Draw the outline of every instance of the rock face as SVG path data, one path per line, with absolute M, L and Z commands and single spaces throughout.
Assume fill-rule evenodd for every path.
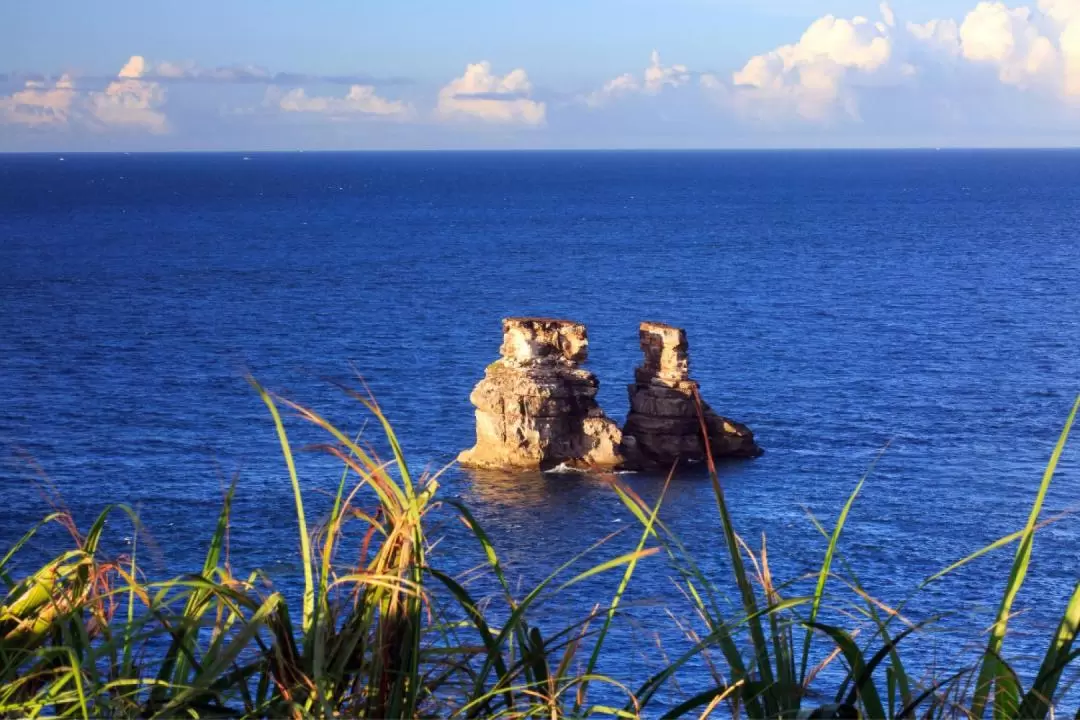
M 623 432 L 624 451 L 630 464 L 645 468 L 670 469 L 674 463 L 683 464 L 701 462 L 707 458 L 695 402 L 698 386 L 689 376 L 688 345 L 684 330 L 661 323 L 642 322 L 639 329 L 640 343 L 644 356 L 644 365 L 635 369 L 635 382 L 629 386 L 630 410 Z M 754 441 L 753 434 L 746 426 L 716 414 L 708 405 L 701 402 L 712 458 L 731 457 L 757 457 L 763 452 Z
M 476 408 L 476 446 L 459 454 L 458 460 L 461 465 L 474 468 L 520 470 L 547 470 L 561 465 L 584 469 L 613 469 L 623 466 L 622 435 L 617 424 L 605 416 L 595 399 L 599 384 L 596 376 L 579 366 L 587 359 L 588 341 L 585 325 L 571 321 L 542 318 L 508 318 L 503 321 L 503 340 L 500 359 L 488 366 L 484 378 L 471 393 L 470 400 Z

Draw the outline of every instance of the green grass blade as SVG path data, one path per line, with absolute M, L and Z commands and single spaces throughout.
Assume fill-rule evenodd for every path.
M 194 589 L 189 595 L 180 619 L 180 627 L 173 637 L 173 643 L 176 647 L 166 653 L 166 658 L 175 658 L 175 664 L 171 684 L 175 686 L 185 685 L 189 680 L 188 675 L 192 665 L 188 659 L 192 655 L 194 648 L 193 636 L 198 632 L 201 617 L 205 614 L 211 594 L 210 589 Z M 235 477 L 225 495 L 214 532 L 211 537 L 201 574 L 209 582 L 220 565 L 228 531 L 232 504 L 239 479 Z M 160 695 L 155 704 L 161 701 Z
M 457 600 L 477 629 L 488 655 L 492 660 L 497 677 L 502 678 L 508 675 L 507 668 L 502 651 L 483 614 L 476 603 L 466 589 L 448 575 L 436 569 L 431 568 L 427 570 L 438 580 L 444 584 Z
M 506 642 L 509 636 L 520 631 L 526 611 L 537 601 L 541 594 L 558 576 L 609 539 L 604 537 L 581 553 L 567 561 L 553 572 L 532 590 L 514 608 L 495 641 L 496 645 L 500 647 Z M 610 569 L 641 555 L 636 553 L 631 553 L 612 561 L 607 561 L 580 574 L 570 581 L 562 585 L 560 589 L 564 589 L 605 570 Z M 488 677 L 496 661 L 495 657 L 489 655 L 485 660 L 475 678 L 473 693 L 473 698 L 489 694 L 482 692 Z M 492 693 L 499 691 L 500 685 L 498 681 Z M 651 555 L 656 549 L 652 549 L 646 553 Z
M 82 669 L 78 658 L 74 652 L 69 649 L 68 654 L 71 665 L 71 672 L 76 690 L 81 715 L 85 720 L 89 720 L 90 716 L 85 690 L 82 679 Z
M 999 657 L 999 668 L 996 688 L 994 696 L 993 713 L 994 720 L 1014 720 L 1020 717 L 1018 713 L 1020 701 L 1020 684 L 1019 679 L 1012 667 Z
M 463 503 L 451 499 L 448 504 L 457 509 L 470 531 L 481 545 L 488 563 L 509 601 L 513 604 L 510 587 L 493 544 L 488 536 L 474 516 Z
M 719 645 L 729 669 L 733 685 L 740 679 L 750 679 L 738 647 L 732 635 L 732 628 L 723 619 L 714 589 L 710 581 L 675 534 L 668 529 L 661 520 L 656 519 L 652 535 L 664 547 L 672 563 L 686 562 L 689 577 L 685 578 L 687 589 L 696 609 L 706 621 L 713 642 Z M 617 482 L 613 487 L 625 506 L 643 526 L 648 524 L 649 513 L 644 510 L 649 506 L 636 495 Z M 764 716 L 759 699 L 747 695 L 749 686 L 745 682 L 742 689 L 748 700 L 748 712 L 755 717 Z M 659 673 L 648 680 L 642 687 L 642 691 L 656 692 L 664 681 L 670 678 L 671 674 Z M 706 594 L 708 604 L 700 595 L 692 579 L 697 580 Z M 702 650 L 698 649 L 684 656 L 682 662 L 686 661 Z
M 627 564 L 626 569 L 615 594 L 595 643 L 584 672 L 586 676 L 593 674 L 601 652 L 603 644 L 617 611 L 620 602 L 630 582 L 637 565 L 637 557 Z M 638 553 L 642 553 L 649 538 L 653 533 L 653 527 L 671 481 L 673 475 L 669 474 L 658 499 L 649 516 L 635 550 Z M 580 714 L 582 704 L 586 699 L 588 684 L 586 680 L 579 688 L 573 708 L 573 715 Z
M 998 613 L 990 635 L 976 682 L 971 710 L 973 717 L 982 718 L 991 687 L 996 679 L 1007 678 L 1000 657 L 1012 605 L 1025 579 L 1031 556 L 1034 532 L 1044 501 L 1080 406 L 1080 396 L 1078 396 L 1056 444 L 1044 473 L 1012 566 Z
M 830 537 L 823 562 L 819 572 L 808 620 L 811 625 L 817 620 L 827 580 L 830 574 L 833 560 L 840 537 L 850 511 L 866 480 L 888 447 L 887 443 L 859 481 L 845 503 Z M 805 686 L 809 658 L 814 632 L 812 628 L 808 626 L 804 640 L 799 676 L 799 686 Z
M 248 377 L 249 382 L 257 392 L 271 413 L 288 471 L 293 490 L 299 533 L 301 558 L 304 576 L 303 616 L 302 625 L 305 636 L 310 632 L 314 610 L 314 585 L 312 563 L 313 563 L 301 489 L 291 448 L 281 416 L 272 397 L 254 378 Z
M 414 485 L 402 449 L 391 424 L 382 411 L 381 407 L 376 403 L 372 395 L 365 396 L 341 384 L 335 383 L 340 388 L 355 399 L 359 400 L 380 423 L 389 442 L 397 465 L 400 472 L 406 496 L 411 499 L 415 496 Z
M 927 578 L 921 584 L 922 588 L 942 577 L 951 573 L 965 565 L 992 551 L 1008 545 L 1024 537 L 1027 531 L 1025 528 L 1000 538 Z
M 0 576 L 5 577 L 4 571 L 8 564 L 11 560 L 27 542 L 29 542 L 42 527 L 65 516 L 65 513 L 60 512 L 56 512 L 48 515 L 29 530 L 14 544 L 0 561 Z M 9 588 L 15 584 L 13 582 L 9 582 Z
M 852 675 L 857 678 L 862 678 L 862 682 L 856 685 L 852 691 L 862 702 L 867 718 L 884 718 L 886 715 L 870 671 L 861 651 L 849 634 L 838 628 L 821 623 L 805 624 L 828 635 L 840 649 L 849 666 Z
M 121 677 L 131 677 L 133 673 L 133 661 L 134 649 L 131 636 L 135 619 L 135 611 L 137 572 L 138 525 L 136 525 L 132 534 L 132 546 L 129 570 L 130 577 L 127 598 L 127 607 L 126 622 L 123 628 L 123 651 L 122 664 L 119 672 Z
M 1027 718 L 1043 718 L 1048 714 L 1052 699 L 1056 691 L 1064 667 L 1062 663 L 1069 655 L 1080 624 L 1080 581 L 1075 587 L 1057 631 L 1051 642 L 1036 678 L 1021 704 L 1018 715 Z
M 872 674 L 881 662 L 888 656 L 895 657 L 895 648 L 903 639 L 920 629 L 938 621 L 940 618 L 934 617 L 921 622 L 904 630 L 894 638 L 885 640 L 885 643 L 865 665 L 859 673 L 852 672 L 850 676 L 853 680 L 853 686 L 845 702 L 849 705 L 854 705 L 859 693 L 859 688 L 863 687 L 868 683 L 872 684 Z
M 691 711 L 703 706 L 711 705 L 718 698 L 724 698 L 736 690 L 738 685 L 721 685 L 702 692 L 695 695 L 671 709 L 661 717 L 661 720 L 674 720 L 685 716 Z
M 321 563 L 317 586 L 317 594 L 314 605 L 312 655 L 312 676 L 317 688 L 324 715 L 332 714 L 327 699 L 330 682 L 324 677 L 327 652 L 328 629 L 324 627 L 330 616 L 329 581 L 336 540 L 341 526 L 346 483 L 351 468 L 346 461 L 340 477 L 323 543 Z M 354 439 L 354 443 L 359 442 L 360 434 Z M 350 459 L 356 455 L 350 451 Z
M 173 717 L 179 715 L 178 709 L 191 699 L 210 688 L 236 660 L 243 651 L 266 625 L 268 620 L 278 608 L 284 605 L 281 596 L 276 593 L 269 596 L 258 609 L 230 639 L 228 643 L 201 670 L 190 685 L 177 694 L 171 701 L 157 712 L 154 717 Z
M 712 456 L 702 402 L 696 389 L 693 394 L 696 409 L 710 477 L 732 566 L 732 570 L 739 590 L 746 616 L 750 619 L 750 633 L 754 648 L 755 667 L 764 686 L 772 688 L 774 681 L 769 655 L 770 647 L 765 638 L 764 632 L 758 616 L 757 604 L 751 580 L 745 568 L 736 532 L 726 502 L 724 494 Z M 779 709 L 771 694 L 767 693 L 764 697 L 764 714 L 771 716 L 776 715 Z
M 88 554 L 93 555 L 96 551 L 100 542 L 101 535 L 108 517 L 114 509 L 124 509 L 129 515 L 134 516 L 134 511 L 130 508 L 126 506 L 120 506 L 108 505 L 102 510 L 89 530 L 82 544 L 82 549 Z
M 659 548 L 648 548 L 641 550 L 635 550 L 599 564 L 577 575 L 559 586 L 555 592 L 558 593 L 593 576 L 606 572 L 614 568 L 635 563 L 640 559 L 654 555 L 659 552 Z
M 653 536 L 664 548 L 673 564 L 680 565 L 679 571 L 686 581 L 688 590 L 695 599 L 695 603 L 703 616 L 709 618 L 710 624 L 716 624 L 715 619 L 721 617 L 720 606 L 714 588 L 680 539 L 658 517 L 654 522 Z M 614 483 L 613 488 L 624 505 L 643 526 L 648 525 L 650 512 L 648 504 L 638 496 L 620 483 Z M 694 580 L 699 583 L 708 600 L 708 606 L 700 595 Z M 681 564 L 686 564 L 686 569 L 681 568 Z

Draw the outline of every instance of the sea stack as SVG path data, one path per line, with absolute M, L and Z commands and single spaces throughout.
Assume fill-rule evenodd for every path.
M 629 386 L 630 411 L 623 429 L 623 445 L 628 462 L 642 468 L 668 469 L 677 464 L 697 463 L 706 460 L 706 450 L 695 398 L 698 393 L 698 385 L 689 375 L 688 343 L 684 329 L 656 322 L 642 322 L 639 329 L 640 345 L 644 355 L 643 365 L 635 369 L 635 382 Z M 754 440 L 753 433 L 746 426 L 717 414 L 702 400 L 701 407 L 707 432 L 708 446 L 713 458 L 734 457 L 743 458 L 756 457 L 764 453 Z
M 621 449 L 622 435 L 617 424 L 606 416 L 595 401 L 599 383 L 594 375 L 580 366 L 587 359 L 588 341 L 585 325 L 567 320 L 523 317 L 504 319 L 501 357 L 488 366 L 484 377 L 469 396 L 476 409 L 476 446 L 459 454 L 458 460 L 461 465 L 474 468 L 509 470 L 548 470 L 561 466 L 578 469 L 615 469 L 625 465 Z

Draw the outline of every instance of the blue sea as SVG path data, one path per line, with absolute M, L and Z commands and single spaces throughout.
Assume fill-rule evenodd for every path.
M 759 459 L 722 465 L 721 478 L 739 531 L 757 549 L 765 535 L 774 575 L 793 581 L 819 566 L 826 546 L 807 514 L 831 528 L 846 497 L 879 456 L 848 521 L 840 550 L 865 587 L 884 603 L 900 603 L 925 577 L 1024 524 L 1051 450 L 1080 386 L 1080 151 L 823 151 L 819 152 L 599 152 L 5 155 L 0 163 L 0 550 L 9 546 L 60 498 L 84 528 L 106 503 L 130 502 L 145 521 L 144 563 L 162 574 L 198 570 L 227 483 L 239 477 L 229 555 L 238 575 L 259 567 L 288 589 L 300 576 L 292 494 L 270 418 L 245 375 L 378 442 L 378 431 L 334 383 L 362 376 L 391 419 L 414 469 L 440 470 L 474 440 L 469 392 L 499 351 L 501 317 L 526 314 L 564 317 L 586 323 L 602 407 L 621 422 L 639 353 L 636 325 L 650 319 L 687 328 L 692 373 L 715 410 L 750 425 L 767 454 Z M 634 545 L 637 531 L 605 478 L 563 474 L 504 476 L 449 469 L 441 479 L 441 497 L 465 501 L 491 534 L 514 582 L 525 589 L 602 536 L 629 528 L 592 556 L 597 563 Z M 1070 515 L 1040 531 L 1005 655 L 1020 659 L 1041 652 L 1079 574 L 1080 521 Z M 678 647 L 683 635 L 659 606 L 681 602 L 669 565 L 652 557 L 634 575 L 630 618 L 613 638 L 612 674 L 641 678 L 662 646 Z M 950 609 L 973 643 L 991 622 L 1013 551 L 1006 548 L 929 587 L 905 611 L 917 620 Z M 660 515 L 723 585 L 728 568 L 711 486 L 702 473 L 675 479 Z M 482 563 L 482 555 L 445 512 L 433 517 L 437 559 L 456 572 Z M 300 471 L 314 521 L 340 477 L 340 466 L 316 453 L 301 453 Z M 1080 503 L 1080 439 L 1074 440 L 1054 480 L 1043 516 L 1071 511 Z M 543 607 L 552 620 L 582 616 L 616 587 L 617 573 L 568 591 Z M 618 479 L 655 500 L 664 477 L 638 473 Z M 61 549 L 55 532 L 33 543 L 20 566 Z M 122 549 L 134 531 L 119 515 L 109 523 L 110 541 Z M 321 437 L 290 419 L 298 447 Z

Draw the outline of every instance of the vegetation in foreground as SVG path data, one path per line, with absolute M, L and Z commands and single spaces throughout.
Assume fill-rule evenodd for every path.
M 1080 620 L 1080 582 L 1067 600 L 1035 677 L 1025 685 L 1003 656 L 1014 598 L 1024 581 L 1043 503 L 1080 403 L 1075 404 L 1046 469 L 1025 527 L 948 567 L 931 581 L 993 550 L 1016 546 L 997 615 L 976 662 L 928 679 L 911 670 L 928 664 L 906 656 L 909 640 L 936 620 L 915 621 L 874 599 L 839 555 L 838 542 L 847 516 L 862 486 L 859 481 L 831 530 L 818 526 L 828 541 L 812 596 L 789 596 L 772 578 L 764 546 L 756 554 L 734 528 L 715 467 L 709 469 L 732 577 L 707 578 L 659 516 L 661 502 L 652 506 L 619 484 L 612 488 L 640 522 L 636 550 L 579 570 L 582 560 L 563 566 L 529 592 L 515 592 L 488 537 L 464 506 L 454 505 L 501 592 L 490 598 L 473 598 L 466 582 L 443 571 L 424 531 L 438 498 L 438 476 L 413 477 L 389 423 L 371 398 L 354 393 L 381 424 L 394 457 L 386 462 L 308 408 L 270 394 L 253 382 L 273 418 L 294 492 L 304 587 L 301 607 L 293 607 L 258 573 L 235 575 L 225 554 L 233 489 L 227 494 L 200 573 L 163 580 L 146 578 L 133 545 L 129 555 L 105 558 L 100 541 L 109 515 L 134 512 L 125 507 L 107 508 L 84 534 L 64 512 L 51 515 L 14 545 L 0 561 L 6 596 L 0 609 L 0 717 L 494 717 L 705 717 L 711 714 L 754 717 L 1041 718 L 1054 716 L 1076 668 L 1075 638 Z M 610 629 L 624 618 L 619 605 L 639 563 L 649 555 L 665 556 L 698 617 L 699 629 L 687 631 L 692 647 L 657 673 L 630 686 L 604 674 L 604 645 Z M 310 533 L 294 457 L 279 408 L 286 408 L 328 433 L 320 448 L 345 465 L 329 517 Z M 543 631 L 533 622 L 537 605 L 575 584 L 607 571 L 622 575 L 610 601 L 559 631 Z M 10 577 L 12 560 L 43 525 L 61 522 L 71 531 L 73 546 L 27 577 Z M 824 609 L 836 586 L 851 592 L 852 628 L 826 624 Z M 707 688 L 678 682 L 681 672 L 702 660 L 713 677 Z M 828 692 L 812 683 L 825 663 L 838 681 Z M 343 527 L 359 523 L 359 547 L 348 546 Z M 731 587 L 737 588 L 736 612 L 717 600 Z M 361 560 L 342 567 L 340 557 Z

